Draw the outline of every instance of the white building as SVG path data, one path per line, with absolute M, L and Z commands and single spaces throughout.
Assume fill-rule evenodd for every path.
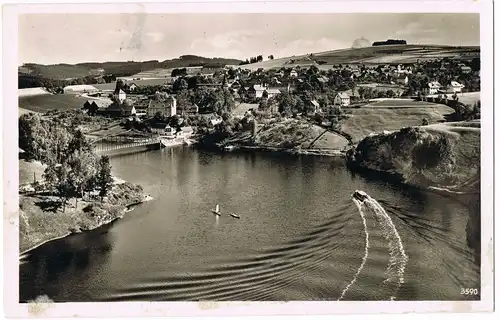
M 292 70 L 290 73 L 290 77 L 296 77 L 294 78 L 298 77 L 298 72 L 296 70 Z
M 462 92 L 462 90 L 464 87 L 464 85 L 459 83 L 455 81 L 451 81 L 450 86 L 449 86 L 455 94 L 456 93 Z
M 123 103 L 126 99 L 126 93 L 121 89 L 117 92 L 115 92 L 114 96 L 116 101 L 120 102 L 118 103 Z
M 138 86 L 134 83 L 132 83 L 131 85 L 130 83 L 129 90 L 131 92 L 135 92 L 133 91 L 137 90 Z
M 429 94 L 434 94 L 438 93 L 438 91 L 441 87 L 440 83 L 436 81 L 435 81 L 428 83 L 429 90 Z
M 343 92 L 339 92 L 341 93 L 337 93 L 334 99 L 334 104 L 337 105 L 344 106 L 348 106 L 350 103 L 350 97 L 347 93 Z
M 271 98 L 281 93 L 279 89 L 274 88 L 270 88 L 265 90 L 267 92 L 268 96 L 268 98 Z
M 81 93 L 92 93 L 99 92 L 99 90 L 93 86 L 91 85 L 70 85 L 63 88 L 64 93 L 67 94 L 76 93 L 74 94 Z

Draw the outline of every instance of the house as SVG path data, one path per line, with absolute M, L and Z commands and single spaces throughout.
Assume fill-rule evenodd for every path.
M 151 124 L 151 129 L 152 133 L 164 136 L 167 135 L 168 137 L 168 133 L 166 132 L 167 128 L 172 129 L 168 124 L 161 122 L 156 122 Z
M 316 100 L 312 100 L 308 102 L 311 104 L 313 110 L 312 112 L 313 114 L 320 113 L 321 111 L 320 105 Z
M 100 109 L 101 110 L 105 109 L 112 103 L 102 100 L 87 100 L 84 104 L 82 110 L 86 111 L 88 115 L 96 115 Z
M 463 66 L 460 68 L 462 73 L 468 74 L 468 73 L 472 72 L 472 71 L 471 67 L 467 66 Z
M 128 101 L 124 101 L 124 103 L 114 102 L 105 109 L 99 111 L 104 114 L 114 117 L 119 117 L 136 115 L 136 110 L 134 106 Z
M 134 83 L 133 83 L 129 85 L 129 92 L 135 92 L 138 88 L 138 86 Z
M 122 116 L 129 116 L 136 115 L 136 110 L 134 106 L 132 105 L 131 105 L 126 104 L 122 105 Z
M 210 119 L 211 124 L 214 126 L 223 122 L 222 121 L 223 119 L 221 117 L 218 117 Z
M 408 76 L 406 74 L 402 73 L 401 73 L 397 75 L 395 81 L 398 84 L 407 85 L 408 83 Z
M 281 93 L 279 89 L 275 88 L 270 88 L 265 90 L 267 93 L 267 97 L 270 98 L 271 98 Z
M 317 81 L 321 83 L 321 84 L 325 84 L 328 83 L 329 79 L 326 77 L 322 75 L 320 75 L 316 77 Z
M 126 99 L 126 93 L 121 89 L 116 89 L 113 95 L 114 99 L 120 103 L 123 103 Z
M 267 90 L 267 88 L 266 86 L 258 85 L 254 85 L 247 90 L 247 95 L 251 98 L 262 98 L 263 93 Z
M 429 94 L 436 94 L 441 87 L 440 83 L 436 81 L 435 81 L 428 83 L 429 90 Z
M 464 87 L 464 85 L 459 83 L 456 81 L 451 81 L 450 85 L 448 86 L 452 89 L 453 93 L 455 93 L 462 92 L 462 90 Z
M 340 92 L 335 95 L 334 102 L 335 105 L 348 106 L 350 103 L 350 96 L 345 92 Z
M 199 112 L 199 106 L 196 104 L 191 104 L 193 105 L 184 106 L 183 111 L 183 113 L 188 114 L 198 114 Z
M 150 100 L 148 107 L 146 111 L 146 112 L 149 117 L 153 117 L 155 114 L 160 113 L 166 117 L 172 117 L 172 116 L 177 114 L 177 102 L 175 98 L 171 96 L 167 97 L 167 98 L 159 100 Z
M 294 78 L 298 77 L 298 73 L 295 69 L 290 72 L 290 77 L 294 77 Z
M 185 127 L 181 127 L 181 131 L 183 139 L 184 138 L 189 138 L 193 135 L 194 131 L 192 127 L 190 126 L 183 126 Z
M 176 135 L 176 129 L 167 124 L 164 128 L 163 133 L 162 135 L 168 138 L 174 138 Z

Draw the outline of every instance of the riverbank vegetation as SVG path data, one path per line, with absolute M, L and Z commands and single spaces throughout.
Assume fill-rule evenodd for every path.
M 122 214 L 127 205 L 143 201 L 145 197 L 142 193 L 142 188 L 129 183 L 119 184 L 114 183 L 109 158 L 105 156 L 97 157 L 85 135 L 71 123 L 66 122 L 57 117 L 43 117 L 38 114 L 27 114 L 19 117 L 19 146 L 23 151 L 24 161 L 37 161 L 44 169 L 41 180 L 37 180 L 30 184 L 29 188 L 22 186 L 20 198 L 20 246 L 22 250 L 54 237 L 62 236 L 71 231 L 88 230 L 113 220 Z

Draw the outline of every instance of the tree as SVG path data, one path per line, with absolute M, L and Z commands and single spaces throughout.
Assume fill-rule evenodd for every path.
M 274 58 L 274 56 L 272 54 L 268 56 L 268 59 L 273 60 Z
M 84 196 L 84 191 L 94 184 L 95 177 L 97 174 L 97 159 L 94 153 L 87 150 L 83 151 L 78 151 L 74 153 L 69 160 L 68 164 L 71 169 L 69 174 L 69 178 L 72 184 L 83 200 Z M 77 197 L 75 197 L 75 208 L 77 205 Z
M 179 79 L 175 80 L 172 86 L 172 89 L 176 92 L 183 91 L 181 90 L 186 90 L 188 89 L 188 85 L 187 81 L 183 78 L 177 78 Z
M 111 173 L 111 168 L 110 161 L 108 156 L 101 156 L 98 162 L 97 171 L 97 183 L 96 183 L 100 190 L 99 195 L 101 198 L 101 203 L 104 197 L 108 194 L 112 187 L 113 179 Z

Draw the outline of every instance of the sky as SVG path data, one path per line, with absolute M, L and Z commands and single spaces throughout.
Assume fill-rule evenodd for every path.
M 480 39 L 479 25 L 480 21 L 479 14 L 405 13 L 373 13 L 353 14 L 337 13 L 315 14 L 249 14 L 239 13 L 235 14 L 28 14 L 19 16 L 19 64 L 31 62 L 45 64 L 90 62 L 164 60 L 190 54 L 204 56 L 243 59 L 261 54 L 266 57 L 272 54 L 276 58 L 339 49 L 350 48 L 355 39 L 363 37 L 371 42 L 389 39 L 405 39 L 410 44 L 471 45 L 479 45 Z

